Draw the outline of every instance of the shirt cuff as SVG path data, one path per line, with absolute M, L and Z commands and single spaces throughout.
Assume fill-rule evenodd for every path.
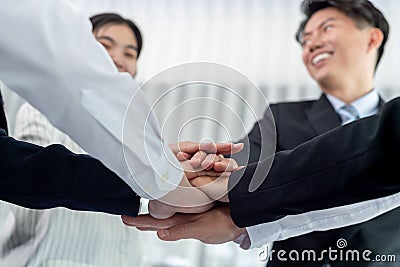
M 249 249 L 249 248 L 251 244 L 249 237 L 247 234 L 243 234 L 241 235 L 234 240 L 233 241 L 234 243 L 239 244 L 240 248 L 244 249 L 245 250 Z
M 181 181 L 183 177 L 184 173 L 181 166 L 179 162 L 175 157 L 171 150 L 167 147 L 164 152 L 157 158 L 152 160 L 152 167 L 148 166 L 145 170 L 131 177 L 132 183 L 135 185 L 130 184 L 137 194 L 142 197 L 150 200 L 157 199 L 161 198 L 177 188 Z
M 259 248 L 276 240 L 277 240 L 281 233 L 281 228 L 280 224 L 276 221 L 268 223 L 266 223 L 253 226 L 249 227 L 246 227 L 250 242 L 250 247 L 249 245 L 248 249 Z
M 322 210 L 313 211 L 306 213 L 286 216 L 276 221 L 270 222 L 249 227 L 246 228 L 251 242 L 249 249 L 259 247 L 277 240 L 284 240 L 293 237 L 306 234 L 315 231 L 324 231 L 356 224 L 369 220 L 400 206 L 400 192 L 390 196 L 349 205 Z

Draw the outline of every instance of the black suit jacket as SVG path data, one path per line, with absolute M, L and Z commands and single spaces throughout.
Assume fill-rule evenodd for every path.
M 355 199 L 366 200 L 396 192 L 387 186 L 393 180 L 393 175 L 386 177 L 380 181 L 382 174 L 386 174 L 386 169 L 381 170 L 377 167 L 368 166 L 370 160 L 375 160 L 377 166 L 394 167 L 391 157 L 385 164 L 378 156 L 390 148 L 384 141 L 383 129 L 377 130 L 378 125 L 377 118 L 362 120 L 361 125 L 340 127 L 324 136 L 311 141 L 291 152 L 286 151 L 278 153 L 267 179 L 257 193 L 250 194 L 246 192 L 256 165 L 250 165 L 243 178 L 230 194 L 233 216 L 236 222 L 242 225 L 256 224 L 280 218 L 289 214 L 296 214 L 312 210 L 353 203 Z M 400 217 L 400 211 L 397 209 L 370 221 L 356 226 L 322 232 L 316 232 L 302 236 L 274 243 L 274 250 L 284 249 L 288 252 L 293 249 L 301 251 L 305 249 L 313 249 L 317 252 L 329 247 L 336 248 L 336 241 L 340 238 L 346 238 L 350 247 L 359 249 L 370 248 L 375 253 L 392 252 L 399 255 L 399 245 L 393 246 L 394 240 L 400 239 L 400 228 L 396 226 Z M 270 105 L 276 127 L 277 151 L 292 149 L 305 142 L 340 126 L 340 119 L 327 99 L 324 95 L 318 100 Z M 269 137 L 272 127 L 268 113 L 253 129 L 249 135 L 250 161 L 255 162 L 261 157 L 260 135 Z M 266 203 L 260 214 L 253 213 L 255 208 L 248 208 L 246 204 L 254 205 L 256 203 Z M 267 266 L 294 266 L 296 262 L 285 262 L 273 261 Z M 321 266 L 323 262 L 297 262 L 302 266 Z M 264 166 L 266 172 L 273 159 L 269 158 L 257 167 Z M 376 229 L 378 225 L 386 226 L 377 234 L 371 236 L 372 229 Z M 358 176 L 357 180 L 355 173 L 362 173 L 365 177 L 365 184 Z M 246 214 L 237 210 L 238 200 L 241 209 L 247 209 Z M 236 158 L 243 164 L 243 157 L 237 154 Z M 377 148 L 371 147 L 372 144 L 385 144 Z M 368 189 L 365 191 L 359 191 L 360 185 Z M 390 106 L 395 107 L 400 105 L 394 101 Z M 354 176 L 348 174 L 353 170 Z M 391 127 L 386 122 L 385 127 Z M 354 170 L 350 163 L 354 163 Z M 386 244 L 383 240 L 390 240 Z M 398 153 L 394 154 L 398 159 Z M 363 263 L 359 266 L 367 266 Z M 373 136 L 376 140 L 372 141 Z
M 134 216 L 138 214 L 140 199 L 125 182 L 107 168 L 99 161 L 87 155 L 74 154 L 61 145 L 53 145 L 46 147 L 42 147 L 32 144 L 16 140 L 8 136 L 6 132 L 7 126 L 3 108 L 0 109 L 0 199 L 24 207 L 36 209 L 44 209 L 58 207 L 64 207 L 75 210 L 95 211 L 121 215 L 125 214 Z

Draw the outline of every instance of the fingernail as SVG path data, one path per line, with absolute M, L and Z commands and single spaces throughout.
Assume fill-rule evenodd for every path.
M 162 229 L 164 230 L 160 230 L 159 233 L 160 238 L 167 238 L 169 235 L 169 231 L 166 229 Z

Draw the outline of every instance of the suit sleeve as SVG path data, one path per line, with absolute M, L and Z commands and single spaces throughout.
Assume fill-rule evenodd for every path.
M 0 199 L 21 206 L 34 209 L 45 209 L 57 207 L 64 207 L 75 210 L 94 211 L 120 215 L 126 214 L 137 216 L 140 198 L 132 191 L 128 185 L 96 159 L 86 155 L 74 154 L 61 145 L 52 145 L 45 148 L 8 137 L 4 131 L 0 129 Z
M 283 151 L 259 163 L 250 165 L 246 168 L 232 174 L 229 183 L 230 190 L 229 195 L 233 220 L 240 228 L 278 220 L 288 215 L 296 215 L 316 210 L 326 209 L 392 195 L 400 191 L 400 183 L 398 179 L 398 169 L 400 142 L 400 98 L 396 98 L 385 105 L 379 115 L 369 117 L 332 130 L 309 141 L 289 151 Z M 264 179 L 261 185 L 253 192 L 249 192 L 249 186 L 254 178 Z

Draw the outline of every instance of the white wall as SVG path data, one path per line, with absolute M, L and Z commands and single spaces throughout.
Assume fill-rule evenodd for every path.
M 138 81 L 142 81 L 147 79 L 164 69 L 179 64 L 195 61 L 209 61 L 227 65 L 241 71 L 261 86 L 269 88 L 268 93 L 270 101 L 295 100 L 313 97 L 319 93 L 314 84 L 308 76 L 300 60 L 300 48 L 295 41 L 294 36 L 301 17 L 299 7 L 300 0 L 198 0 L 194 1 L 186 0 L 89 0 L 70 0 L 79 6 L 89 16 L 95 13 L 105 11 L 114 11 L 133 19 L 141 27 L 144 37 L 144 45 L 143 54 L 140 59 Z M 391 25 L 390 39 L 378 74 L 376 86 L 389 98 L 399 92 L 396 83 L 397 71 L 400 63 L 398 59 L 400 54 L 400 19 L 398 15 L 400 10 L 400 3 L 395 0 L 375 0 L 374 2 L 386 15 Z M 277 88 L 289 88 L 283 93 Z

